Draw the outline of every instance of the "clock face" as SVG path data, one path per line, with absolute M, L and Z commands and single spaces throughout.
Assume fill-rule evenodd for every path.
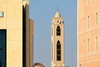
M 4 12 L 0 11 L 0 17 L 3 17 L 4 16 Z

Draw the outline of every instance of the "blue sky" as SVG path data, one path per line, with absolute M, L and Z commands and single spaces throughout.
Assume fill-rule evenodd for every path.
M 34 56 L 33 60 L 34 58 L 34 63 L 37 62 L 39 62 L 45 65 L 45 67 L 51 67 L 51 26 L 52 16 L 53 18 L 57 10 L 58 5 L 59 6 L 59 10 L 61 14 L 61 15 L 64 19 L 65 29 L 65 65 L 68 65 L 72 67 L 77 67 L 76 64 L 77 64 L 76 59 L 77 59 L 76 54 L 77 56 L 76 52 L 77 48 L 76 49 L 77 45 L 76 47 L 77 43 L 77 0 L 30 0 L 30 19 L 31 17 L 34 21 L 34 33 L 35 31 L 34 36 Z

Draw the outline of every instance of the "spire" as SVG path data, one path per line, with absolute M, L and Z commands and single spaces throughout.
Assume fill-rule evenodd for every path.
M 61 17 L 59 10 L 59 5 L 57 8 L 57 13 L 56 11 L 55 17 Z
M 59 5 L 57 8 L 57 12 L 59 12 Z

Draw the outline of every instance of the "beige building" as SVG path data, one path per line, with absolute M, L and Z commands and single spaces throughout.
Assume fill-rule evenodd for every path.
M 33 53 L 32 47 L 33 41 L 32 43 L 33 39 L 33 22 L 30 18 L 29 20 L 29 2 L 28 0 L 24 1 L 18 0 L 0 0 L 0 67 L 32 67 L 33 61 L 32 56 L 33 58 L 32 53 Z
M 100 0 L 78 0 L 78 6 L 77 4 L 78 8 L 78 13 L 77 11 L 78 17 L 77 21 L 78 31 L 77 29 L 78 33 L 77 36 L 78 34 L 78 67 L 100 67 Z
M 64 24 L 63 19 L 58 11 L 55 16 L 54 15 L 51 27 L 52 33 L 51 34 L 51 38 L 52 52 L 52 57 L 51 64 L 52 62 L 52 67 L 64 67 Z

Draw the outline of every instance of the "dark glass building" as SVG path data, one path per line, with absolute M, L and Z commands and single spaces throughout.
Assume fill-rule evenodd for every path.
M 0 67 L 6 67 L 6 30 L 0 30 Z

